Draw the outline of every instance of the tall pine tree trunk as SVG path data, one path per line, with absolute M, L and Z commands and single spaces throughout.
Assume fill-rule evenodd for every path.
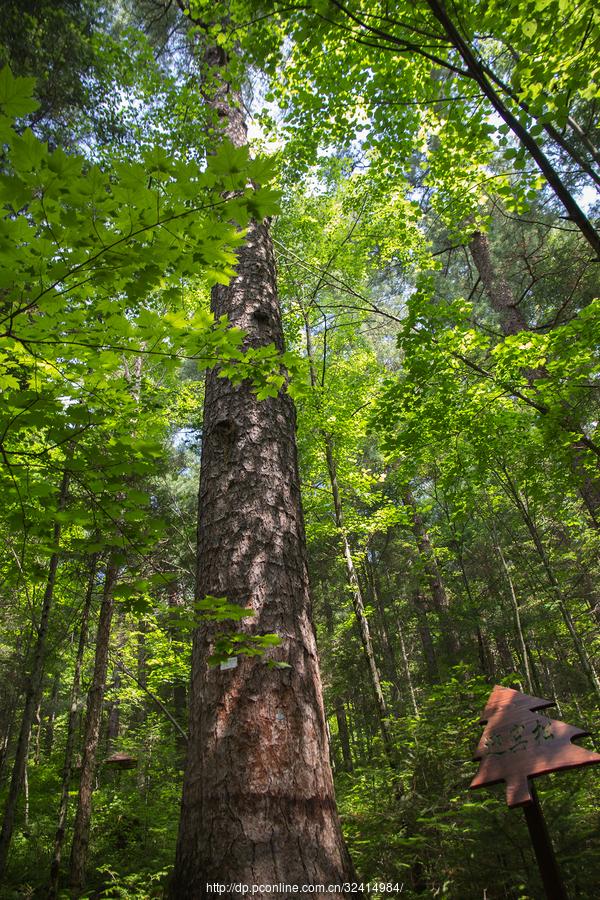
M 311 616 L 304 529 L 296 454 L 294 405 L 286 393 L 258 402 L 248 383 L 236 387 L 213 371 L 206 380 L 199 502 L 197 596 L 214 595 L 253 609 L 255 616 L 241 625 L 250 633 L 278 633 L 282 643 L 271 655 L 290 668 L 270 668 L 260 658 L 238 658 L 236 667 L 224 670 L 208 663 L 213 649 L 214 627 L 200 626 L 194 640 L 190 702 L 190 731 L 172 895 L 197 900 L 213 896 L 206 884 L 237 882 L 251 884 L 338 884 L 352 879 L 352 867 L 344 845 L 335 804 L 315 636 Z M 214 288 L 211 305 L 216 316 L 227 315 L 231 324 L 246 330 L 246 346 L 284 345 L 269 224 L 253 222 L 238 256 L 237 274 L 229 286 Z M 239 100 L 222 76 L 226 59 L 221 50 L 211 49 L 205 55 L 216 85 L 212 105 L 221 118 L 225 134 L 238 146 L 246 142 L 246 128 Z

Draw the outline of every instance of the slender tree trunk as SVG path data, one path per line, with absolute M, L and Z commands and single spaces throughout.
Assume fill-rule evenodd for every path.
M 495 634 L 495 642 L 498 652 L 500 662 L 505 675 L 516 671 L 513 655 L 506 637 L 504 633 Z
M 573 555 L 578 575 L 578 580 L 582 585 L 581 598 L 583 602 L 589 610 L 590 616 L 598 627 L 600 624 L 600 598 L 599 587 L 595 580 L 577 543 L 572 540 L 566 528 L 558 527 L 557 532 L 564 543 L 568 551 Z
M 531 672 L 531 678 L 533 685 L 533 694 L 536 696 L 543 696 L 543 689 L 541 684 L 540 675 L 532 650 L 532 643 L 529 641 L 525 641 L 528 655 Z
M 476 630 L 476 634 L 478 650 L 478 654 L 480 669 L 483 675 L 489 678 L 493 678 L 494 672 L 493 660 L 491 656 L 487 642 L 481 627 L 477 625 Z
M 396 620 L 396 633 L 398 640 L 402 662 L 402 667 L 413 710 L 417 717 L 419 714 L 416 697 L 404 635 L 404 631 L 399 616 Z M 370 566 L 372 575 L 373 593 L 374 599 L 382 621 L 382 628 L 384 628 L 391 655 L 390 662 L 393 666 L 392 672 L 397 686 L 399 680 L 393 647 L 393 642 L 389 634 L 389 630 L 384 608 L 377 585 L 377 576 L 374 566 Z M 386 582 L 390 589 L 391 582 L 388 575 Z M 400 699 L 400 691 L 398 688 L 398 699 Z
M 0 785 L 4 777 L 4 771 L 9 753 L 13 730 L 15 726 L 15 720 L 17 713 L 17 706 L 19 694 L 19 689 L 12 683 L 7 686 L 7 697 L 2 709 L 2 717 L 0 720 L 0 726 L 2 730 L 0 734 Z
M 113 752 L 115 743 L 118 739 L 120 731 L 120 706 L 118 698 L 111 702 L 108 715 L 106 734 L 106 740 L 107 754 Z M 117 668 L 115 670 L 111 682 L 110 689 L 117 691 L 121 688 L 121 676 Z
M 489 644 L 489 640 L 478 622 L 475 630 L 475 634 L 477 642 L 478 654 L 481 672 L 491 680 L 495 680 L 494 676 L 495 668 L 494 659 Z M 456 558 L 458 562 L 462 579 L 468 599 L 470 609 L 477 612 L 477 604 L 472 592 L 469 580 L 465 566 L 461 543 L 456 540 L 455 545 Z
M 585 462 L 590 459 L 585 439 L 576 439 L 572 445 L 570 464 L 571 469 L 578 482 L 578 489 L 585 508 L 588 512 L 590 521 L 594 528 L 600 529 L 600 484 L 597 460 L 593 464 L 594 468 Z M 572 431 L 578 431 L 579 427 L 576 423 L 570 426 Z M 569 430 L 569 423 L 565 421 L 565 427 Z
M 336 770 L 337 772 L 337 767 L 331 735 L 331 731 L 329 722 L 326 718 L 326 732 L 328 745 L 329 755 L 329 761 L 332 773 L 335 777 Z
M 338 729 L 338 734 L 345 771 L 350 773 L 354 770 L 348 725 L 345 707 L 343 699 L 338 696 L 335 699 L 335 712 Z
M 67 728 L 67 736 L 64 759 L 61 792 L 52 860 L 50 870 L 49 900 L 53 900 L 57 896 L 61 857 L 65 834 L 70 786 L 73 768 L 73 761 L 77 729 L 78 709 L 83 658 L 87 641 L 90 610 L 96 581 L 97 563 L 97 554 L 90 559 L 90 569 L 82 611 L 79 636 L 70 695 Z
M 600 165 L 600 152 L 593 142 L 592 142 L 579 123 L 569 115 L 567 118 L 567 123 L 572 131 L 577 134 L 597 165 Z M 600 184 L 600 179 L 594 171 L 594 176 L 596 182 Z M 576 157 L 574 158 L 578 161 Z
M 345 530 L 341 500 L 337 478 L 337 470 L 330 436 L 325 436 L 325 447 L 328 470 L 333 498 L 335 523 L 341 538 L 348 582 L 352 595 L 353 606 L 363 648 L 367 663 L 378 716 L 378 721 L 386 754 L 391 767 L 395 766 L 393 743 L 388 723 L 389 712 L 381 684 L 381 679 L 375 656 L 368 618 L 367 618 L 362 594 L 347 535 Z
M 48 575 L 42 603 L 31 668 L 27 686 L 24 706 L 9 790 L 4 811 L 3 825 L 0 835 L 0 882 L 4 875 L 14 827 L 18 800 L 24 779 L 33 720 L 41 698 L 49 622 L 59 561 L 59 552 L 54 552 L 50 558 Z M 65 470 L 60 486 L 58 500 L 58 510 L 62 511 L 67 503 L 69 475 Z M 53 546 L 58 547 L 62 528 L 57 520 L 53 530 Z
M 471 76 L 480 87 L 496 111 L 527 150 L 563 205 L 569 217 L 579 229 L 594 251 L 595 255 L 600 259 L 600 236 L 582 210 L 537 142 L 505 104 L 486 75 L 471 49 L 448 14 L 445 6 L 441 0 L 427 0 L 427 4 L 444 29 L 450 41 L 461 56 Z
M 78 801 L 74 825 L 74 833 L 70 861 L 70 886 L 75 893 L 82 892 L 85 883 L 92 805 L 93 785 L 96 767 L 96 757 L 99 740 L 103 701 L 107 675 L 111 625 L 114 605 L 113 594 L 118 572 L 118 568 L 112 557 L 107 564 L 104 579 L 103 593 L 97 630 L 94 666 L 91 685 L 88 694 Z
M 414 685 L 410 669 L 410 665 L 404 637 L 403 629 L 399 619 L 397 620 L 397 630 L 406 681 L 409 690 L 409 694 L 411 699 L 411 703 L 415 716 L 419 716 L 419 712 Z
M 58 671 L 54 678 L 52 692 L 50 698 L 44 730 L 44 752 L 46 757 L 50 756 L 54 743 L 54 729 L 58 703 L 58 695 L 60 687 L 60 674 Z
M 147 663 L 148 653 L 146 641 L 147 625 L 146 620 L 142 618 L 138 621 L 137 636 L 137 652 L 136 657 L 137 679 L 139 684 L 145 692 L 147 688 Z M 142 723 L 145 721 L 147 712 L 146 704 L 142 702 L 136 716 L 136 721 Z
M 450 612 L 450 603 L 431 541 L 422 517 L 419 512 L 415 499 L 410 491 L 406 489 L 403 499 L 404 504 L 411 509 L 413 520 L 413 531 L 419 552 L 429 584 L 433 606 L 438 616 L 442 633 L 442 643 L 449 661 L 453 663 L 458 661 L 460 652 L 454 624 Z
M 546 658 L 545 663 L 545 668 L 550 688 L 549 696 L 553 698 L 557 709 L 560 716 L 564 715 L 563 714 L 559 701 L 559 692 L 557 688 L 552 667 Z M 568 668 L 569 664 L 562 653 L 559 653 L 559 657 Z M 573 696 L 572 688 L 570 685 L 570 691 Z
M 107 756 L 113 752 L 120 733 L 120 701 L 118 696 L 118 692 L 121 686 L 121 672 L 118 664 L 115 664 L 112 672 L 112 676 L 110 686 L 110 693 L 115 692 L 108 705 L 108 716 L 106 730 L 106 742 Z M 119 616 L 116 628 L 116 636 L 114 640 L 116 654 L 119 656 L 125 641 L 125 636 L 123 630 L 123 625 L 122 616 Z
M 578 561 L 581 574 L 584 592 L 585 594 L 584 601 L 587 605 L 591 614 L 597 626 L 600 626 L 600 598 L 597 586 L 583 562 Z
M 498 544 L 496 548 L 509 586 L 509 590 L 515 619 L 515 623 L 525 674 L 527 689 L 530 694 L 534 694 L 534 688 L 531 673 L 529 656 L 522 625 L 519 605 L 510 572 L 500 545 Z
M 412 603 L 417 619 L 417 628 L 422 646 L 427 675 L 427 679 L 430 684 L 436 683 L 440 681 L 438 662 L 433 639 L 429 625 L 425 599 L 420 589 L 417 587 L 413 590 Z
M 0 785 L 3 779 L 6 762 L 8 758 L 11 739 L 16 711 L 14 702 L 11 702 L 5 706 L 3 711 L 2 726 L 2 735 L 0 739 Z
M 474 262 L 491 305 L 498 315 L 503 332 L 507 337 L 528 329 L 528 325 L 520 310 L 510 286 L 502 274 L 498 273 L 494 265 L 488 235 L 478 231 L 471 238 L 470 249 Z M 577 440 L 572 444 L 571 469 L 579 483 L 579 491 L 585 506 L 595 527 L 599 527 L 600 505 L 600 488 L 598 484 L 598 477 L 591 474 L 586 465 L 586 448 L 583 441 Z M 545 367 L 534 370 L 527 370 L 526 374 L 531 386 L 535 388 L 535 381 L 547 375 Z M 569 431 L 577 430 L 577 424 L 570 421 L 569 411 L 565 409 L 566 419 L 561 424 Z
M 510 494 L 520 512 L 532 538 L 551 588 L 556 598 L 557 605 L 570 636 L 584 673 L 589 684 L 597 699 L 600 699 L 600 680 L 588 652 L 584 642 L 576 627 L 560 586 L 556 577 L 534 521 L 531 517 L 526 504 L 518 491 L 506 475 Z
M 398 703 L 401 696 L 399 675 L 393 646 L 389 631 L 385 607 L 382 600 L 375 568 L 367 559 L 364 566 L 365 582 L 369 587 L 378 619 L 381 644 L 387 677 L 392 685 L 394 702 Z
M 502 274 L 497 272 L 492 260 L 489 238 L 486 234 L 480 231 L 475 231 L 472 236 L 470 243 L 470 252 L 491 306 L 498 315 L 504 335 L 514 335 L 527 329 L 527 324 L 520 309 L 510 286 Z
M 569 696 L 575 707 L 579 718 L 583 720 L 585 718 L 581 709 L 578 698 L 581 694 L 580 682 L 570 677 L 567 679 Z M 572 674 L 572 667 L 566 653 L 563 645 L 558 641 L 554 641 L 553 646 L 555 657 L 562 666 L 563 670 L 569 673 L 569 676 Z M 551 669 L 550 670 L 550 675 L 553 692 L 553 697 L 558 696 Z M 597 737 L 592 743 L 597 744 Z M 562 693 L 563 697 L 565 692 L 563 686 Z
M 24 808 L 24 823 L 25 829 L 29 829 L 29 786 L 28 771 L 27 760 L 26 763 L 23 778 Z
M 43 692 L 43 682 L 40 693 L 40 697 L 35 712 L 33 722 L 33 729 L 35 735 L 33 759 L 36 766 L 39 765 L 40 759 L 41 726 L 41 709 Z
M 423 651 L 423 658 L 425 661 L 425 668 L 427 672 L 427 680 L 430 684 L 434 684 L 440 680 L 440 673 L 437 661 L 437 657 L 425 606 L 425 599 L 419 590 L 415 589 L 413 593 L 413 605 L 417 618 L 417 628 Z
M 353 759 L 364 763 L 365 757 L 363 743 L 357 727 L 357 716 L 356 705 L 351 697 L 347 696 L 345 702 L 346 716 Z
M 169 611 L 171 609 L 171 621 L 168 628 L 174 640 L 181 640 L 181 633 L 180 626 L 177 621 L 178 610 L 184 606 L 184 600 L 179 585 L 172 581 L 167 590 Z M 183 730 L 187 732 L 188 720 L 187 701 L 187 686 L 181 681 L 175 681 L 172 690 L 173 705 L 176 720 Z M 187 749 L 187 740 L 178 735 L 178 747 L 182 757 L 185 757 Z
M 212 370 L 206 382 L 199 503 L 197 597 L 218 596 L 252 609 L 255 616 L 239 625 L 246 633 L 278 633 L 282 644 L 271 652 L 272 661 L 285 662 L 290 668 L 271 668 L 258 658 L 239 658 L 234 669 L 211 666 L 215 627 L 200 626 L 194 640 L 190 702 L 190 731 L 173 886 L 174 897 L 198 900 L 213 896 L 206 884 L 241 882 L 249 884 L 338 884 L 352 880 L 353 870 L 344 844 L 335 804 L 316 644 L 311 617 L 304 528 L 296 454 L 294 405 L 286 392 L 259 402 L 248 384 L 235 386 Z M 238 253 L 237 275 L 228 286 L 213 289 L 212 312 L 246 331 L 246 347 L 273 344 L 282 351 L 283 338 L 273 253 L 268 223 L 250 223 L 245 244 Z M 214 85 L 213 107 L 222 119 L 225 134 L 239 147 L 247 141 L 241 99 L 224 80 L 225 53 L 213 47 L 204 54 Z
M 363 649 L 367 663 L 378 716 L 378 721 L 385 751 L 391 766 L 395 765 L 392 740 L 388 723 L 389 712 L 381 685 L 381 679 L 376 660 L 368 619 L 366 615 L 363 597 L 344 523 L 343 511 L 337 476 L 337 470 L 332 440 L 330 435 L 321 430 L 334 506 L 334 518 L 341 540 L 348 584 L 351 590 L 353 606 Z M 308 318 L 305 313 L 304 319 L 307 350 L 312 388 L 316 389 L 317 381 L 310 329 Z
M 532 648 L 532 656 L 536 657 L 538 666 L 543 677 L 541 684 L 542 688 L 539 696 L 549 697 L 554 699 L 560 716 L 562 716 L 562 712 L 559 706 L 557 696 L 555 683 L 552 675 L 548 659 L 548 654 L 546 650 L 540 648 L 539 644 L 534 644 Z
M 334 699 L 334 707 L 336 719 L 338 727 L 338 739 L 342 755 L 342 768 L 347 772 L 351 773 L 353 770 L 353 763 L 348 724 L 344 699 L 337 693 Z M 333 612 L 328 593 L 320 581 L 320 594 L 322 599 L 326 631 L 330 641 L 334 640 L 334 621 Z
M 120 661 L 118 668 L 127 676 L 145 693 L 172 724 L 179 738 L 183 741 L 185 746 L 187 743 L 187 736 L 175 718 L 170 712 L 161 699 L 148 688 L 146 683 L 143 682 Z

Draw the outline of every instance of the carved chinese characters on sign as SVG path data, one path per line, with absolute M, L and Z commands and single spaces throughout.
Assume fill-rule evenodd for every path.
M 506 782 L 506 797 L 509 807 L 524 805 L 533 802 L 528 779 L 559 770 L 600 762 L 600 755 L 572 743 L 573 739 L 584 737 L 588 732 L 560 721 L 550 719 L 539 711 L 553 705 L 552 701 L 526 695 L 512 689 L 495 685 L 480 721 L 486 725 L 474 758 L 481 761 L 478 773 L 470 784 L 472 788 L 491 785 L 502 781 Z

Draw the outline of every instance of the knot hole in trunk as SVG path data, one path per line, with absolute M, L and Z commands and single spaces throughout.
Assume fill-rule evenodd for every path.
M 222 419 L 216 423 L 213 430 L 213 434 L 215 439 L 215 449 L 218 453 L 220 451 L 228 455 L 231 451 L 236 439 L 238 430 L 235 421 L 228 419 Z
M 259 326 L 264 326 L 269 324 L 270 320 L 269 314 L 260 309 L 256 309 L 252 314 L 252 318 L 256 321 Z

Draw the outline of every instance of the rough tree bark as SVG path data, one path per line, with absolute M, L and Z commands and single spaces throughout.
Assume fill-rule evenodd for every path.
M 493 309 L 498 315 L 504 335 L 514 335 L 527 329 L 527 324 L 519 307 L 510 286 L 502 273 L 498 273 L 493 263 L 488 235 L 480 231 L 474 231 L 469 246 L 471 254 L 483 286 Z
M 252 884 L 339 884 L 352 880 L 352 868 L 342 837 L 334 796 L 315 636 L 311 616 L 304 529 L 296 454 L 294 405 L 286 393 L 258 402 L 248 383 L 235 387 L 212 370 L 206 380 L 198 523 L 197 596 L 214 595 L 253 609 L 254 617 L 240 626 L 250 633 L 278 633 L 282 644 L 271 655 L 290 668 L 269 668 L 260 658 L 240 658 L 235 669 L 210 666 L 215 628 L 199 627 L 194 640 L 190 702 L 190 734 L 172 893 L 176 898 L 212 898 L 206 884 L 237 882 Z M 273 252 L 268 223 L 253 222 L 238 256 L 237 275 L 228 286 L 213 289 L 212 310 L 246 332 L 246 346 L 274 345 L 284 349 Z M 215 75 L 212 105 L 222 120 L 225 133 L 238 147 L 246 142 L 246 129 L 240 101 L 222 76 L 226 58 L 221 50 L 211 47 L 204 59 Z

